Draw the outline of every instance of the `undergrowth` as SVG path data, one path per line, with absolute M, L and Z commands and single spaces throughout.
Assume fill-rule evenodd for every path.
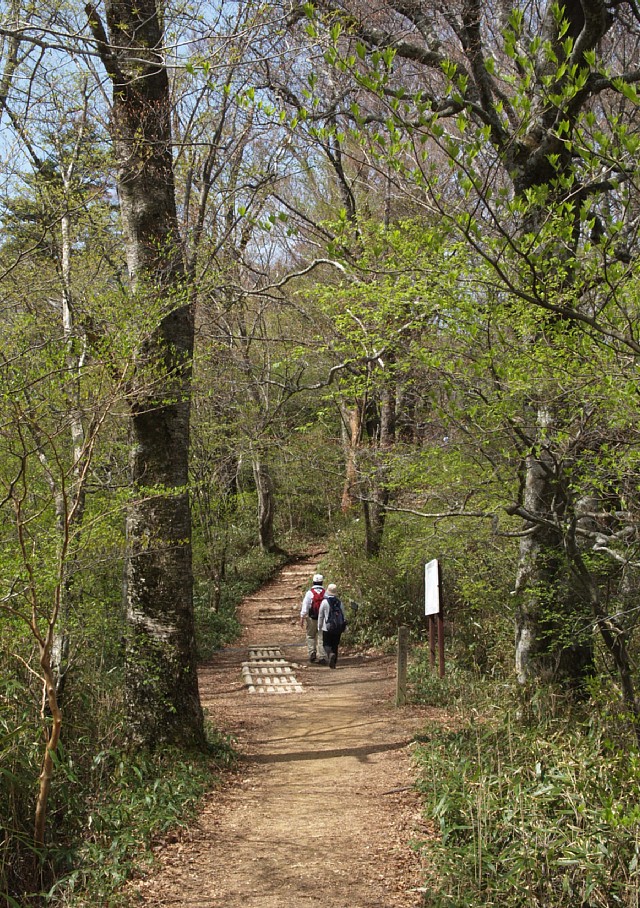
M 32 845 L 33 799 L 41 759 L 39 721 L 35 712 L 39 691 L 28 687 L 30 676 L 0 681 L 0 806 L 0 864 L 0 903 L 13 908 L 31 908 L 36 905 L 67 906 L 117 905 L 123 882 L 151 857 L 150 846 L 157 837 L 188 822 L 202 794 L 215 783 L 215 774 L 233 763 L 233 749 L 229 741 L 209 730 L 209 748 L 203 755 L 168 749 L 153 755 L 126 751 L 122 714 L 121 664 L 113 662 L 93 668 L 87 665 L 85 687 L 80 688 L 80 664 L 68 686 L 63 740 L 58 751 L 48 814 L 47 851 L 40 855 Z M 202 659 L 236 638 L 241 630 L 236 614 L 236 604 L 276 573 L 284 558 L 251 552 L 231 565 L 217 611 L 208 607 L 209 596 L 195 597 L 198 655 Z M 89 646 L 82 653 L 94 652 Z
M 470 684 L 465 702 L 455 670 L 447 688 L 441 687 L 445 700 L 465 705 L 446 729 L 431 725 L 420 740 L 417 758 L 426 813 L 435 824 L 436 836 L 425 844 L 425 908 L 571 908 L 637 908 L 640 892 L 638 857 L 640 849 L 640 808 L 636 800 L 640 762 L 639 754 L 604 735 L 600 718 L 590 721 L 589 714 L 567 709 L 566 714 L 526 723 L 513 711 L 495 706 L 495 688 L 493 709 L 483 708 Z
M 48 891 L 40 893 L 40 901 L 50 905 L 83 908 L 106 905 L 115 906 L 127 903 L 122 889 L 126 881 L 153 861 L 152 845 L 170 832 L 175 836 L 194 817 L 203 794 L 216 785 L 221 773 L 235 766 L 236 754 L 231 740 L 209 728 L 207 751 L 190 753 L 169 747 L 156 754 L 130 753 L 111 751 L 99 753 L 94 759 L 95 795 L 86 815 L 86 834 L 71 847 L 49 852 L 44 859 L 55 862 L 59 875 L 57 881 Z
M 212 608 L 210 591 L 206 582 L 197 585 L 194 600 L 197 653 L 200 662 L 210 658 L 217 649 L 236 640 L 242 630 L 236 611 L 242 600 L 253 593 L 274 576 L 287 560 L 285 556 L 263 553 L 258 550 L 253 550 L 237 560 L 229 571 L 222 584 L 218 608 Z

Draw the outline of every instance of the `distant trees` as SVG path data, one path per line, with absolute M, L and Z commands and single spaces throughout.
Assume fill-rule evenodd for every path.
M 79 644 L 71 630 L 79 625 L 77 588 L 87 567 L 87 551 L 100 537 L 112 505 L 99 494 L 86 510 L 87 487 L 97 466 L 97 445 L 125 393 L 122 383 L 107 379 L 107 362 L 92 362 L 90 379 L 76 402 L 75 415 L 83 414 L 83 437 L 69 438 L 68 393 L 74 379 L 74 366 L 68 363 L 68 343 L 64 335 L 45 341 L 38 324 L 25 312 L 11 324 L 4 324 L 5 349 L 0 367 L 0 410 L 2 414 L 0 486 L 2 493 L 5 588 L 0 606 L 3 625 L 15 629 L 14 659 L 22 660 L 24 630 L 29 633 L 38 652 L 37 663 L 43 686 L 40 715 L 44 751 L 35 810 L 34 842 L 44 846 L 48 802 L 63 725 L 63 689 L 65 676 Z
M 108 254 L 113 235 L 106 190 L 105 153 L 88 116 L 89 94 L 85 83 L 79 87 L 79 107 L 71 112 L 60 97 L 53 98 L 38 138 L 22 129 L 24 171 L 13 174 L 12 193 L 3 200 L 4 226 L 0 256 L 3 292 L 2 324 L 4 341 L 0 375 L 2 421 L 0 465 L 2 489 L 4 585 L 0 609 L 6 627 L 12 628 L 13 659 L 30 666 L 25 649 L 25 633 L 37 651 L 35 677 L 41 677 L 42 694 L 39 706 L 40 731 L 44 746 L 35 807 L 34 842 L 44 846 L 49 799 L 62 730 L 66 678 L 80 646 L 79 616 L 83 575 L 87 568 L 87 551 L 102 534 L 105 517 L 114 506 L 96 493 L 88 504 L 88 491 L 100 469 L 100 442 L 124 398 L 131 361 L 124 341 L 117 370 L 111 370 L 109 340 L 105 337 L 99 354 L 90 349 L 86 302 L 83 291 L 93 278 L 93 290 L 98 293 L 105 274 L 100 252 Z
M 388 175 L 394 193 L 432 224 L 436 218 L 463 242 L 469 254 L 459 281 L 471 286 L 478 317 L 486 323 L 491 341 L 509 336 L 533 382 L 522 392 L 522 414 L 509 417 L 513 442 L 520 459 L 520 486 L 507 508 L 524 519 L 516 584 L 517 670 L 522 682 L 556 675 L 579 685 L 590 668 L 592 643 L 588 632 L 575 636 L 567 627 L 588 627 L 595 614 L 601 629 L 603 616 L 585 590 L 575 558 L 588 547 L 582 504 L 592 497 L 587 472 L 577 489 L 575 467 L 566 475 L 566 444 L 586 455 L 577 426 L 593 409 L 580 378 L 568 388 L 552 357 L 576 356 L 576 330 L 584 331 L 586 348 L 613 345 L 621 358 L 635 363 L 637 348 L 633 286 L 637 239 L 636 167 L 631 155 L 638 118 L 636 74 L 628 49 L 637 45 L 638 31 L 632 7 L 606 8 L 604 4 L 549 5 L 537 14 L 516 7 L 466 3 L 448 8 L 386 1 L 364 16 L 356 5 L 328 2 L 303 7 L 293 14 L 337 73 L 331 94 L 318 79 L 298 118 L 313 123 L 330 93 L 334 123 L 323 130 L 355 136 L 380 176 Z M 610 506 L 596 493 L 589 513 L 603 531 Z M 543 351 L 550 368 L 549 383 L 536 383 L 532 366 Z M 497 375 L 490 395 L 502 397 L 507 388 Z M 633 570 L 633 551 L 620 556 L 628 572 Z M 579 547 L 570 542 L 574 527 L 583 538 Z M 597 458 L 603 447 L 600 441 L 590 455 Z M 621 627 L 613 636 L 624 639 Z

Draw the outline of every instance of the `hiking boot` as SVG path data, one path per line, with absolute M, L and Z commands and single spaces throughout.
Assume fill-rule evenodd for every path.
M 311 663 L 315 663 L 316 661 L 316 655 L 315 653 L 311 653 L 309 657 L 309 662 Z
M 330 657 L 329 658 L 329 666 L 332 670 L 336 668 L 337 656 L 335 653 L 331 653 Z
M 327 665 L 327 661 L 325 658 L 321 658 L 317 660 L 317 664 L 320 665 Z

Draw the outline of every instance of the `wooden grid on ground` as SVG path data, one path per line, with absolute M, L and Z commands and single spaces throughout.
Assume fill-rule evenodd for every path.
M 284 657 L 280 648 L 267 646 L 259 646 L 249 649 L 249 661 L 242 663 L 242 674 L 244 683 L 250 693 L 273 694 L 302 693 L 304 688 L 297 680 L 290 664 Z

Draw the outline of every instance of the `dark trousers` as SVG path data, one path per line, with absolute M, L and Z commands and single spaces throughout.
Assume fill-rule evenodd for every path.
M 341 632 L 333 632 L 323 631 L 323 647 L 326 653 L 328 660 L 332 653 L 335 653 L 336 659 L 337 661 L 338 650 L 341 636 Z

